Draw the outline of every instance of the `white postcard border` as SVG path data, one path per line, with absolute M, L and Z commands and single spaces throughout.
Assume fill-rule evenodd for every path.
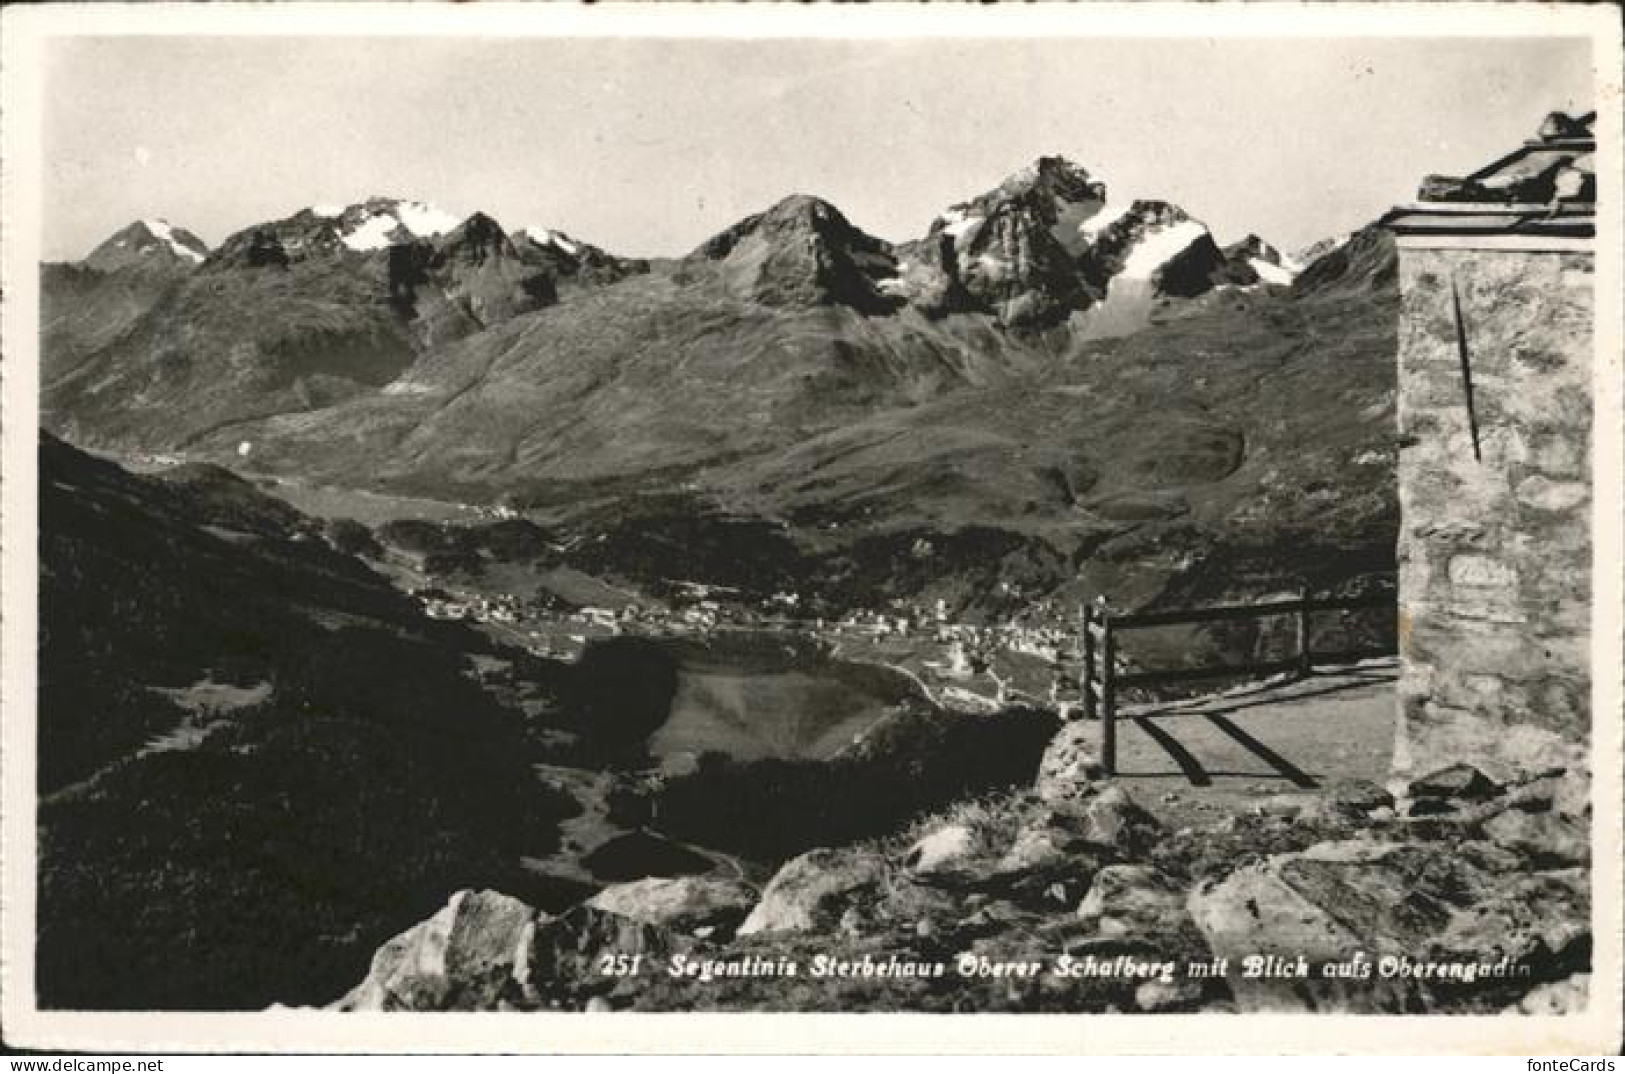
M 3 85 L 3 376 L 0 652 L 4 661 L 0 734 L 0 892 L 0 1021 L 7 1044 L 45 1049 L 162 1052 L 359 1052 L 998 1053 L 1145 1052 L 1171 1053 L 1384 1052 L 1480 1054 L 1605 1052 L 1619 1046 L 1621 1017 L 1622 772 L 1622 635 L 1625 423 L 1622 419 L 1621 308 L 1606 297 L 1625 295 L 1621 235 L 1621 53 L 1618 19 L 1607 5 L 1501 3 L 1296 5 L 1218 2 L 987 7 L 884 4 L 863 8 L 821 6 L 424 4 L 46 5 L 5 9 Z M 346 1014 L 294 1011 L 237 1014 L 54 1012 L 34 1008 L 35 841 L 34 710 L 37 598 L 37 368 L 41 47 L 54 35 L 132 34 L 522 35 L 704 37 L 933 37 L 1580 36 L 1594 40 L 1599 110 L 1593 643 L 1594 893 L 1592 1001 L 1588 1012 L 1562 1017 L 1242 1015 L 768 1014 Z

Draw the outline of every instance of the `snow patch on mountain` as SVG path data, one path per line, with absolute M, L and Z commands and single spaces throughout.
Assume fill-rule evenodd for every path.
M 404 202 L 399 207 L 398 212 L 402 225 L 414 235 L 421 238 L 445 233 L 455 229 L 462 220 L 457 216 L 426 204 L 417 202 Z
M 154 218 L 141 220 L 142 224 L 154 238 L 165 244 L 177 255 L 199 263 L 205 259 L 204 254 L 180 241 L 176 236 L 170 224 L 166 221 Z
M 1091 223 L 1105 211 L 1105 202 L 1090 200 L 1072 201 L 1060 196 L 1054 199 L 1056 222 L 1050 229 L 1052 235 L 1070 256 L 1077 257 L 1084 253 L 1092 244 L 1096 233 Z
M 985 223 L 985 218 L 978 215 L 971 215 L 954 206 L 943 215 L 944 224 L 941 230 L 953 237 L 957 241 L 966 237 L 977 228 Z
M 462 222 L 457 216 L 422 202 L 402 201 L 386 203 L 370 208 L 368 216 L 344 236 L 343 241 L 348 248 L 358 251 L 369 251 L 383 248 L 403 239 L 425 239 L 452 231 Z
M 1113 203 L 1109 202 L 1102 204 L 1097 212 L 1081 222 L 1078 226 L 1078 233 L 1091 243 L 1104 231 L 1133 211 L 1134 202 L 1130 200 Z
M 1294 271 L 1286 267 L 1274 264 L 1260 258 L 1250 258 L 1247 263 L 1256 272 L 1260 279 L 1267 283 L 1280 286 L 1290 286 L 1297 275 Z
M 1011 259 L 996 253 L 989 251 L 977 255 L 973 262 L 981 269 L 984 276 L 989 280 L 995 282 L 1004 282 L 1013 276 L 1015 265 Z
M 354 230 L 344 236 L 343 243 L 352 250 L 365 251 L 379 249 L 389 245 L 401 224 L 396 218 L 390 215 L 380 215 L 369 218 Z
M 527 237 L 539 246 L 552 246 L 571 256 L 577 255 L 580 249 L 579 245 L 563 232 L 540 226 L 530 226 L 520 230 L 517 234 Z
M 1206 226 L 1191 220 L 1183 220 L 1166 227 L 1148 230 L 1138 243 L 1134 245 L 1123 263 L 1120 275 L 1128 279 L 1149 280 L 1167 263 L 1208 234 Z

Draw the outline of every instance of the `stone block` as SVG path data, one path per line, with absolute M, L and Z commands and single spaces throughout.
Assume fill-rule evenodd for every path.
M 1448 569 L 1451 583 L 1458 587 L 1473 587 L 1506 588 L 1517 586 L 1518 573 L 1511 565 L 1486 555 L 1457 555 L 1450 560 Z
M 1554 481 L 1546 477 L 1537 475 L 1523 480 L 1517 485 L 1517 499 L 1526 506 L 1548 512 L 1568 511 L 1589 501 L 1590 495 L 1589 486 L 1581 482 L 1565 481 Z

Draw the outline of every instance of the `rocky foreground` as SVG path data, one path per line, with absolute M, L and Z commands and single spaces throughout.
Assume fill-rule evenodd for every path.
M 1214 824 L 1170 831 L 1118 784 L 1096 778 L 1093 724 L 1079 722 L 1059 734 L 1033 787 L 953 807 L 891 839 L 809 852 L 786 862 L 762 889 L 719 876 L 646 879 L 612 886 L 556 918 L 493 891 L 458 891 L 441 911 L 379 948 L 366 979 L 333 1006 L 343 1010 L 693 1009 L 1162 1012 L 1167 1011 L 1336 1011 L 1366 1013 L 1561 1013 L 1585 1006 L 1590 965 L 1589 777 L 1583 771 L 1561 769 L 1498 779 L 1463 764 L 1390 788 L 1354 781 L 1260 800 L 1247 812 Z

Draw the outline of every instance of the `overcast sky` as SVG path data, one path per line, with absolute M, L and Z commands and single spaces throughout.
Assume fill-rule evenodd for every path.
M 317 203 L 350 203 L 377 193 L 426 200 L 459 214 L 483 208 L 510 228 L 544 224 L 626 255 L 675 255 L 793 191 L 831 199 L 860 227 L 894 242 L 920 236 L 941 208 L 987 189 L 1040 154 L 1062 154 L 1105 179 L 1112 194 L 1170 199 L 1210 225 L 1223 243 L 1253 231 L 1289 249 L 1359 225 L 1413 192 L 1426 172 L 1468 172 L 1531 136 L 1548 110 L 1590 110 L 1590 43 L 1571 39 L 1233 39 L 720 40 L 148 37 L 60 39 L 46 50 L 44 257 L 78 259 L 110 232 L 141 216 L 161 216 L 214 244 L 236 229 Z

